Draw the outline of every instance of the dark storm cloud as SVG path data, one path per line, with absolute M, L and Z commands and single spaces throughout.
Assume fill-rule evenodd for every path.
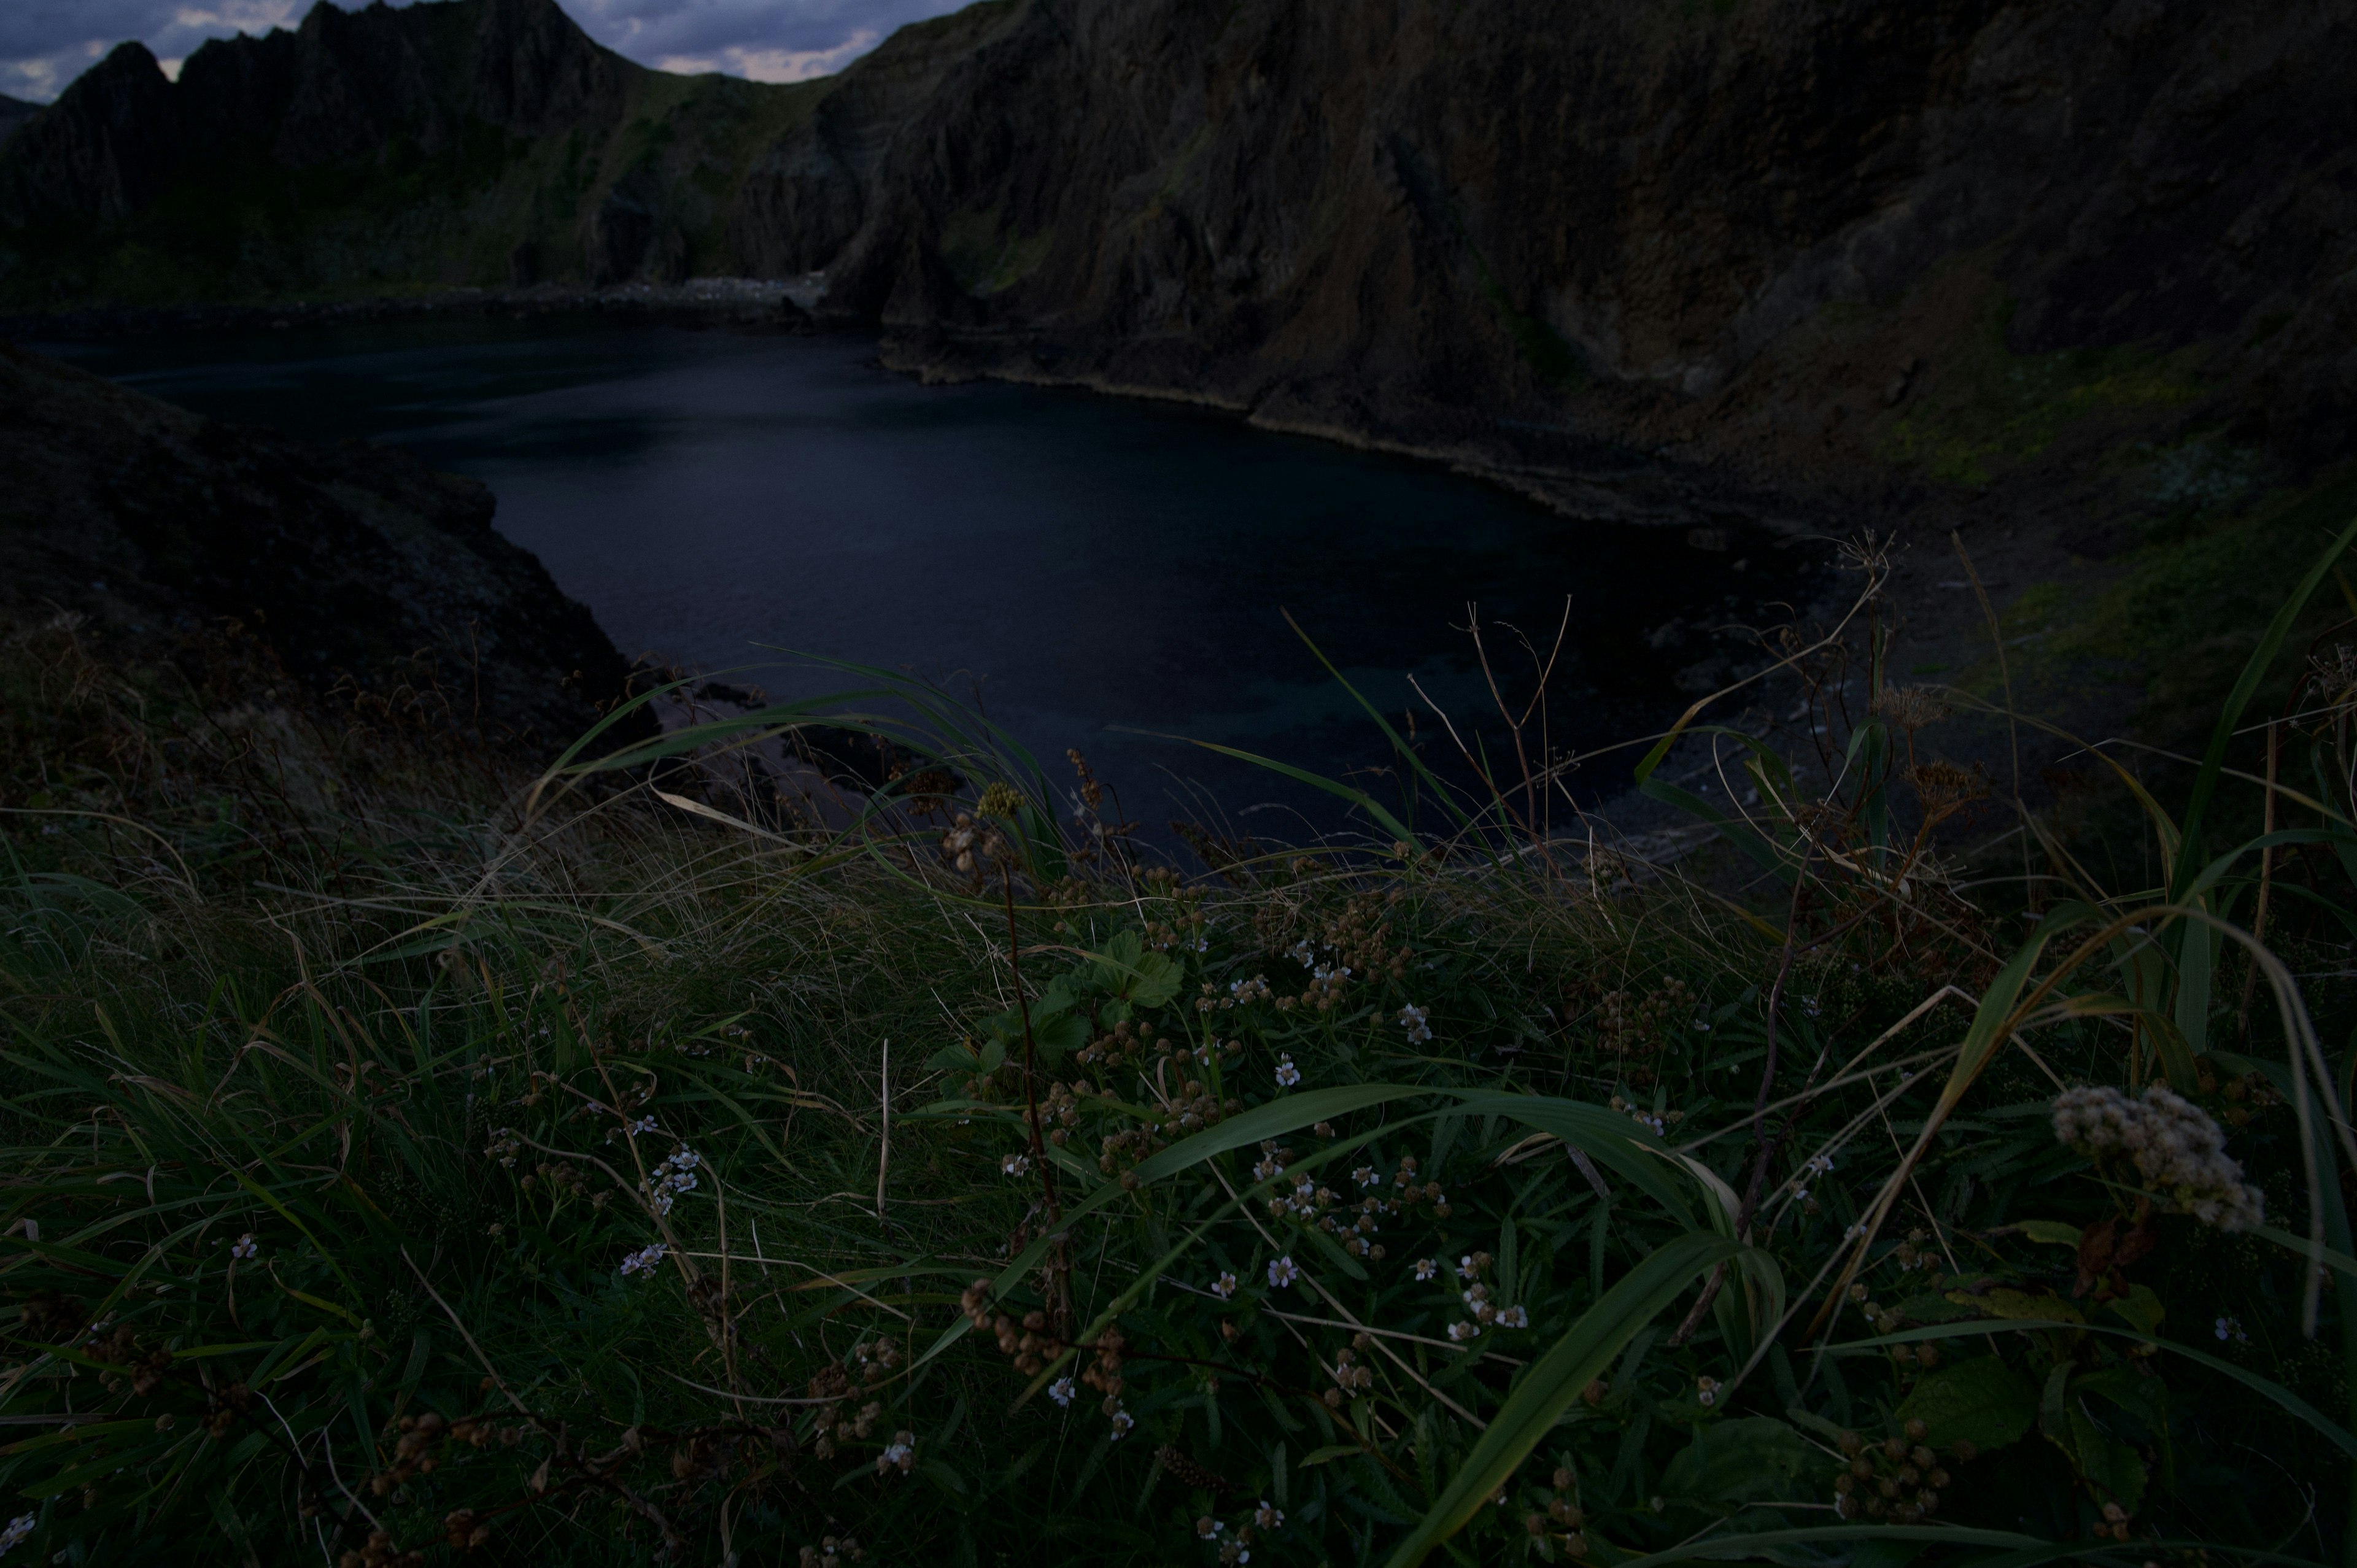
M 906 22 L 955 9 L 962 0 L 560 0 L 568 13 L 599 41 L 644 64 L 674 70 L 725 70 L 762 80 L 791 80 L 836 70 Z M 135 38 L 173 68 L 206 38 L 296 25 L 311 0 L 0 0 L 0 92 L 45 102 L 114 44 Z

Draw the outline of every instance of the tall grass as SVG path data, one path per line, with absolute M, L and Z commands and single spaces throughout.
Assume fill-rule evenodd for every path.
M 2287 652 L 2346 534 L 2288 600 L 2219 714 L 2208 752 L 2171 776 L 2093 747 L 2127 810 L 2073 828 L 1933 751 L 1955 694 L 1889 682 L 1872 558 L 1858 616 L 1783 642 L 1765 681 L 1809 703 L 1828 749 L 1805 765 L 1697 712 L 1643 753 L 1642 787 L 1705 820 L 1726 848 L 1664 866 L 1587 827 L 1531 714 L 1501 693 L 1499 762 L 1458 716 L 1469 791 L 1396 734 L 1400 800 L 1324 779 L 1371 830 L 1364 840 L 1229 854 L 1191 877 L 1130 835 L 1082 764 L 1068 784 L 980 717 L 875 671 L 837 703 L 756 709 L 607 757 L 591 736 L 538 781 L 461 780 L 431 748 L 363 776 L 291 729 L 246 750 L 195 746 L 218 704 L 147 703 L 57 647 L 16 697 L 56 737 L 111 734 L 170 768 L 93 763 L 13 816 L 0 974 L 5 1101 L 3 1550 L 70 1562 L 1036 1562 L 1766 1561 L 1813 1564 L 2347 1562 L 2352 1544 L 2351 1092 L 2352 788 L 2357 678 L 2330 641 Z M 735 788 L 743 758 L 821 719 L 895 740 L 899 778 L 814 822 Z M 1670 781 L 1716 757 L 1727 785 L 1707 800 Z M 2104 886 L 2092 865 L 2153 865 L 2147 885 Z

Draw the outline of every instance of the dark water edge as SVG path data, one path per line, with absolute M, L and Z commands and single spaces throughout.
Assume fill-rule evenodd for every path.
M 738 334 L 590 321 L 426 320 L 40 344 L 91 369 L 207 414 L 322 439 L 380 439 L 492 486 L 503 533 L 536 553 L 628 652 L 737 674 L 781 697 L 842 689 L 845 676 L 797 664 L 778 648 L 901 669 L 976 701 L 1066 779 L 1064 747 L 1084 749 L 1137 819 L 1210 818 L 1259 835 L 1292 840 L 1340 825 L 1330 802 L 1296 784 L 1162 736 L 1218 742 L 1333 775 L 1384 768 L 1388 743 L 1285 619 L 1288 612 L 1359 692 L 1448 761 L 1452 747 L 1409 681 L 1501 758 L 1510 751 L 1464 626 L 1475 603 L 1511 700 L 1527 696 L 1532 665 L 1516 630 L 1544 649 L 1571 607 L 1546 717 L 1555 747 L 1586 750 L 1659 727 L 1749 642 L 1738 628 L 1785 619 L 1817 573 L 1808 550 L 1760 533 L 1693 542 L 1686 530 L 1569 521 L 1523 499 L 1425 462 L 1251 429 L 1231 413 L 999 382 L 928 388 L 881 370 L 864 338 Z M 1578 793 L 1591 802 L 1626 784 L 1626 755 L 1582 770 Z

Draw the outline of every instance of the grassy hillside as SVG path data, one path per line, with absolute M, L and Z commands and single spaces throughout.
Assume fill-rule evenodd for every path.
M 207 644 L 167 671 L 110 669 L 64 624 L 16 628 L 5 648 L 0 1255 L 8 1540 L 70 1561 L 958 1562 L 1676 1562 L 1697 1554 L 1819 1563 L 2337 1562 L 2347 1547 L 2357 1320 L 2343 1311 L 2351 1031 L 2350 673 L 2286 645 L 2291 617 L 2253 655 L 2254 680 L 2297 666 L 2267 855 L 2229 826 L 2265 814 L 2233 768 L 2159 774 L 1999 837 L 2005 789 L 1939 759 L 1947 693 L 1889 689 L 1843 718 L 1851 677 L 1883 689 L 1871 642 L 1799 636 L 1785 675 L 1833 733 L 1839 777 L 1816 779 L 1716 736 L 1762 803 L 1683 871 L 1534 826 L 1545 778 L 1450 806 L 1425 775 L 1423 834 L 1361 797 L 1366 841 L 1292 850 L 1194 837 L 1209 869 L 1169 866 L 1131 840 L 1083 770 L 1038 768 L 985 725 L 918 688 L 871 713 L 938 761 L 826 824 L 794 821 L 732 787 L 734 746 L 809 713 L 759 711 L 674 739 L 689 767 L 570 762 L 536 781 L 488 770 L 383 712 L 300 714 L 254 700 L 268 675 Z

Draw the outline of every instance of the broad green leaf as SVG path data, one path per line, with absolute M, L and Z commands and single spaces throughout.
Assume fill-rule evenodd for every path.
M 2066 1246 L 2075 1250 L 2079 1246 L 2082 1237 L 2081 1228 L 2062 1222 L 2040 1219 L 2016 1221 L 2009 1228 L 2034 1241 L 2044 1244 Z
M 2319 1433 L 2352 1459 L 2357 1459 L 2357 1438 L 2282 1385 L 2223 1359 L 2177 1342 L 2099 1324 L 2084 1324 L 2048 1319 L 2010 1322 L 2001 1327 L 2015 1330 L 2062 1328 L 2149 1345 L 2195 1363 L 2238 1382 L 2272 1402 Z M 1986 1323 L 1948 1325 L 1910 1330 L 1825 1347 L 1829 1354 L 1879 1353 L 1893 1345 L 1956 1338 L 1990 1332 L 2001 1326 Z
M 1921 1419 L 1929 1430 L 1929 1441 L 1936 1446 L 1950 1447 L 1963 1440 L 1985 1450 L 1997 1449 L 2018 1440 L 2037 1419 L 2038 1397 L 2031 1386 L 1996 1355 L 1988 1355 L 1953 1364 L 1923 1375 L 1897 1412 L 1900 1422 Z
M 1726 1506 L 1798 1498 L 1795 1482 L 1822 1457 L 1787 1422 L 1761 1416 L 1708 1423 L 1697 1429 L 1690 1444 L 1673 1456 L 1662 1473 L 1661 1490 L 1667 1498 L 1702 1505 L 1714 1512 L 1725 1512 Z
M 1414 1568 L 1435 1548 L 1457 1534 L 1544 1440 L 1557 1419 L 1586 1386 L 1610 1367 L 1633 1337 L 1681 1294 L 1698 1274 L 1747 1251 L 1738 1243 L 1708 1232 L 1691 1231 L 1652 1251 L 1577 1319 L 1557 1342 L 1517 1380 L 1508 1398 L 1432 1508 L 1389 1559 L 1390 1568 Z

